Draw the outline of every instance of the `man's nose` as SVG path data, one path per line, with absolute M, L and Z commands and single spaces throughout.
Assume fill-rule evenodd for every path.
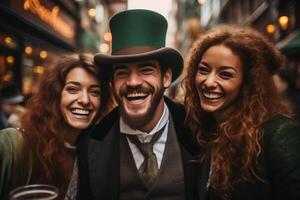
M 141 77 L 140 76 L 140 75 L 133 71 L 133 72 L 130 73 L 126 83 L 127 85 L 128 86 L 133 87 L 140 86 L 142 83 L 143 82 Z

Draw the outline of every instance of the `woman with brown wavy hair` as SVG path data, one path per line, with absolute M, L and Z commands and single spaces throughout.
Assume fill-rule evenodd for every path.
M 217 28 L 203 36 L 196 42 L 191 50 L 187 72 L 184 82 L 186 92 L 185 103 L 187 111 L 187 117 L 186 121 L 196 138 L 198 143 L 202 150 L 199 156 L 200 167 L 199 184 L 199 191 L 200 199 L 241 199 L 245 200 L 262 199 L 300 199 L 300 128 L 291 118 L 292 114 L 289 107 L 281 98 L 277 92 L 272 81 L 272 73 L 282 65 L 282 56 L 263 36 L 253 29 L 226 26 Z
M 21 129 L 3 129 L 0 133 L 0 199 L 8 199 L 9 191 L 18 186 L 30 184 L 47 184 L 55 186 L 59 189 L 59 199 L 76 199 L 76 194 L 77 176 L 78 178 L 76 159 L 76 142 L 78 137 L 82 131 L 101 118 L 102 115 L 107 112 L 110 106 L 110 98 L 107 85 L 100 82 L 102 78 L 98 68 L 94 64 L 92 55 L 86 54 L 75 54 L 73 55 L 68 55 L 51 68 L 46 71 L 40 80 L 38 90 L 31 98 L 27 106 L 27 110 L 22 119 L 22 125 Z

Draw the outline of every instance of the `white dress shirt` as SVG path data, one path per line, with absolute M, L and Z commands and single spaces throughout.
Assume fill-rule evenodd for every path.
M 153 147 L 153 152 L 155 153 L 157 160 L 158 165 L 158 169 L 160 168 L 163 155 L 167 138 L 168 129 L 169 117 L 169 110 L 166 104 L 164 102 L 164 108 L 163 113 L 160 119 L 156 125 L 149 133 L 143 132 L 139 130 L 130 128 L 124 121 L 121 116 L 120 121 L 120 132 L 123 133 L 130 135 L 137 135 L 137 137 L 140 141 L 141 143 L 145 143 L 150 142 L 154 134 L 166 125 L 166 126 L 160 138 L 156 142 Z M 127 140 L 129 144 L 137 169 L 139 169 L 144 160 L 144 157 L 136 145 L 131 142 L 127 136 Z

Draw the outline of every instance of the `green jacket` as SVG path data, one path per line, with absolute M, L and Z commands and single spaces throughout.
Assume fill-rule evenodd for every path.
M 285 199 L 292 200 L 300 200 L 300 127 L 292 120 L 288 118 L 280 116 L 273 119 L 266 123 L 264 127 L 264 132 L 262 144 L 262 153 L 257 161 L 258 165 L 256 169 L 256 174 L 265 181 L 258 180 L 254 183 L 243 181 L 234 186 L 233 190 L 229 197 L 230 200 L 281 200 Z M 209 193 L 206 186 L 210 167 L 210 163 L 202 165 L 198 179 L 199 195 L 201 200 L 218 200 L 219 198 L 215 191 L 209 189 Z
M 28 184 L 30 179 L 31 171 L 31 159 L 28 151 L 25 151 L 23 143 L 23 137 L 21 131 L 18 129 L 12 128 L 8 128 L 0 131 L 0 199 L 3 200 L 9 199 L 9 193 L 12 188 L 19 186 Z

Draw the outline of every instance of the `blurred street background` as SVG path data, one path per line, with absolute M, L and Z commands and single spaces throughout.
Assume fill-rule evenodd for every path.
M 39 77 L 50 64 L 66 53 L 70 53 L 75 51 L 97 53 L 110 53 L 111 36 L 108 26 L 108 22 L 111 16 L 120 11 L 135 8 L 142 8 L 154 10 L 161 13 L 168 19 L 169 27 L 167 38 L 167 45 L 178 49 L 187 59 L 188 50 L 200 34 L 219 24 L 236 24 L 253 26 L 267 36 L 282 53 L 288 58 L 283 67 L 291 69 L 296 76 L 296 84 L 300 89 L 300 1 L 294 0 L 84 0 L 0 0 L 0 89 L 3 85 L 12 83 L 16 84 L 25 96 L 35 91 L 35 87 Z

